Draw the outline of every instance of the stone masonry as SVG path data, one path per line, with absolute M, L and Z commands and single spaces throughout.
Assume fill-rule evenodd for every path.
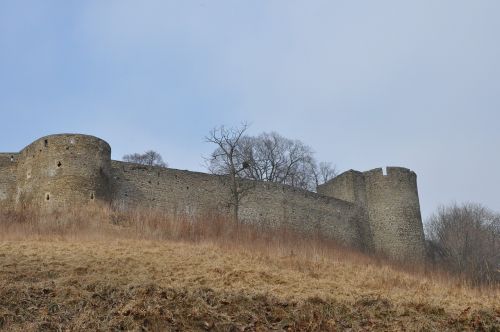
M 17 153 L 0 153 L 0 208 L 22 208 L 26 206 L 54 209 L 99 201 L 119 209 L 138 208 L 148 208 L 159 209 L 172 216 L 201 217 L 210 213 L 229 213 L 229 186 L 226 177 L 159 167 L 153 167 L 111 160 L 111 149 L 108 143 L 96 137 L 77 134 L 60 134 L 40 138 Z M 266 228 L 286 226 L 301 232 L 317 234 L 333 239 L 343 244 L 356 247 L 369 252 L 375 251 L 399 260 L 421 260 L 424 254 L 424 238 L 415 173 L 405 168 L 388 167 L 386 176 L 380 168 L 365 172 L 347 171 L 317 188 L 318 194 L 275 183 L 255 181 L 240 205 L 240 218 L 242 222 L 253 223 Z

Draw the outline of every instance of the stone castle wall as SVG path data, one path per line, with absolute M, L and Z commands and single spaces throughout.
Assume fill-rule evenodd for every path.
M 109 203 L 116 208 L 150 208 L 159 209 L 173 216 L 197 217 L 215 213 L 229 214 L 230 191 L 227 177 L 194 172 L 147 166 L 110 160 L 111 148 L 106 142 L 93 136 L 69 134 L 48 136 L 37 140 L 18 153 L 0 153 L 0 207 L 18 207 L 26 205 L 53 208 L 98 201 Z M 349 171 L 318 187 L 318 194 L 274 183 L 253 181 L 247 183 L 251 188 L 242 199 L 239 210 L 241 222 L 253 223 L 266 228 L 285 226 L 311 234 L 317 234 L 334 239 L 344 244 L 368 250 L 375 250 L 396 258 L 419 258 L 423 251 L 423 234 L 415 173 L 403 168 L 388 168 L 388 176 L 383 175 L 381 169 L 365 172 Z
M 360 208 L 348 202 L 291 187 L 269 182 L 256 182 L 254 187 L 242 201 L 240 212 L 241 218 L 250 222 L 257 220 L 265 226 L 274 227 L 284 225 L 297 231 L 302 231 L 311 234 L 319 234 L 335 240 L 341 243 L 365 249 L 365 239 L 360 229 L 365 222 L 363 212 Z
M 130 207 L 147 207 L 164 210 L 172 216 L 201 216 L 211 213 L 229 214 L 230 191 L 226 178 L 209 174 L 155 167 L 112 161 L 112 201 L 117 208 Z M 287 226 L 299 231 L 311 233 L 316 232 L 345 244 L 353 246 L 362 246 L 363 241 L 358 230 L 359 217 L 362 213 L 359 208 L 348 202 L 278 184 L 251 181 L 251 188 L 242 199 L 239 210 L 239 217 L 242 222 L 256 223 L 264 227 L 276 228 L 282 226 Z
M 137 207 L 162 209 L 172 216 L 186 216 L 191 217 L 220 211 L 224 211 L 223 202 L 227 201 L 228 194 L 218 177 L 202 173 L 192 172 L 156 167 L 152 167 L 125 162 L 113 161 L 111 171 L 112 185 L 110 189 L 113 203 L 117 208 L 133 208 Z
M 334 197 L 362 206 L 366 206 L 366 190 L 365 179 L 362 172 L 351 170 L 349 170 L 337 176 L 323 185 L 319 185 L 317 189 L 319 194 L 327 196 Z
M 318 192 L 321 194 L 346 200 L 360 206 L 366 212 L 367 228 L 363 229 L 366 234 L 370 234 L 368 246 L 372 246 L 375 251 L 384 253 L 389 256 L 394 257 L 400 256 L 405 257 L 417 256 L 422 258 L 424 254 L 424 238 L 423 227 L 421 219 L 417 185 L 416 174 L 408 169 L 399 167 L 387 167 L 387 174 L 383 175 L 383 170 L 379 168 L 364 172 L 350 170 L 338 176 L 332 180 L 318 187 Z
M 15 190 L 16 181 L 17 161 L 18 153 L 0 153 L 0 207 L 4 206 L 8 206 L 13 205 L 12 194 Z
M 389 167 L 385 176 L 381 168 L 364 173 L 366 188 L 367 210 L 375 251 L 383 252 L 389 256 L 399 256 L 408 257 L 413 256 L 424 257 L 424 236 L 417 187 L 416 174 L 405 168 Z
M 26 147 L 20 153 L 18 158 L 16 175 L 17 181 L 13 199 L 16 205 L 25 204 L 50 208 L 54 207 L 67 206 L 77 203 L 82 203 L 97 199 L 109 201 L 109 177 L 111 165 L 111 147 L 105 142 L 95 137 L 83 135 L 54 135 L 39 139 Z

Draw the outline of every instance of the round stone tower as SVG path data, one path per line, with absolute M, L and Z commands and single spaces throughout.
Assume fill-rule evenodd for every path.
M 425 252 L 425 248 L 423 228 L 421 217 L 417 186 L 416 174 L 409 169 L 398 167 L 387 167 L 387 175 L 383 174 L 381 167 L 364 173 L 366 193 L 366 207 L 375 250 L 397 259 L 404 260 L 423 259 Z
M 109 201 L 110 195 L 108 187 L 111 164 L 111 149 L 108 143 L 96 137 L 77 134 L 61 134 L 43 137 L 32 143 L 21 151 L 18 159 L 17 178 L 17 194 L 15 199 L 16 205 L 32 205 L 50 208 L 59 207 L 68 207 L 73 205 L 90 203 L 96 200 Z

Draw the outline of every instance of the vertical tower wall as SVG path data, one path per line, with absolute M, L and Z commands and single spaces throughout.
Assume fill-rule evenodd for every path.
M 423 259 L 425 250 L 424 245 L 424 236 L 418 194 L 416 174 L 408 169 L 396 167 L 387 167 L 387 175 L 384 175 L 382 169 L 375 169 L 364 173 L 366 189 L 366 207 L 374 244 L 375 250 L 398 260 L 413 259 Z
M 16 185 L 16 172 L 18 153 L 0 153 L 0 206 L 11 206 L 13 201 L 13 197 L 14 189 Z
M 364 177 L 363 173 L 359 172 L 360 171 L 349 170 L 337 176 L 330 181 L 317 187 L 317 192 L 322 195 L 332 197 L 354 203 L 361 206 L 365 206 L 366 202 L 366 195 Z
M 358 232 L 363 244 L 363 248 L 368 251 L 372 251 L 374 248 L 372 238 L 372 233 L 368 219 L 368 215 L 366 209 L 366 192 L 364 176 L 360 171 L 350 170 L 339 175 L 328 182 L 317 187 L 318 194 L 338 199 L 352 203 L 359 208 L 359 214 L 357 218 L 358 222 L 352 225 Z
M 109 177 L 111 165 L 111 148 L 106 142 L 96 137 L 84 135 L 63 134 L 44 137 L 32 143 L 20 152 L 17 170 L 17 191 L 15 201 L 16 205 L 27 204 L 49 208 L 67 206 L 91 202 L 97 200 L 109 201 Z

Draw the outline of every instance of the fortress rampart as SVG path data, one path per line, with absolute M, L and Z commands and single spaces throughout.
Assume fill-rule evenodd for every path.
M 416 178 L 416 174 L 408 169 L 399 167 L 387 167 L 387 174 L 383 175 L 383 170 L 379 168 L 364 172 L 350 170 L 338 176 L 325 184 L 318 186 L 318 193 L 346 200 L 364 209 L 367 226 L 364 232 L 369 234 L 368 238 L 375 251 L 384 253 L 389 256 L 394 257 L 400 256 L 409 257 L 413 255 L 424 257 L 424 240 Z
M 223 214 L 229 213 L 230 190 L 227 178 L 222 176 L 121 162 L 111 160 L 111 148 L 106 142 L 93 136 L 70 134 L 44 136 L 17 153 L 0 153 L 0 208 L 31 206 L 43 208 L 56 208 L 79 204 L 91 204 L 96 201 L 108 203 L 117 208 L 132 208 L 136 207 L 160 209 L 173 216 L 197 217 L 215 212 Z M 380 168 L 366 172 L 348 171 L 318 187 L 318 194 L 275 183 L 252 181 L 252 188 L 242 200 L 239 213 L 242 222 L 257 224 L 265 229 L 286 225 L 298 231 L 318 234 L 361 249 L 380 252 L 397 259 L 422 259 L 424 252 L 424 241 L 415 173 L 405 168 L 389 167 L 385 176 Z
M 17 161 L 17 169 L 16 173 L 17 187 L 15 199 L 15 205 L 22 204 L 44 206 L 58 206 L 77 203 L 82 203 L 98 199 L 106 201 L 110 201 L 109 188 L 109 176 L 111 168 L 111 147 L 105 142 L 95 137 L 80 135 L 56 135 L 42 138 L 29 145 L 20 152 Z

